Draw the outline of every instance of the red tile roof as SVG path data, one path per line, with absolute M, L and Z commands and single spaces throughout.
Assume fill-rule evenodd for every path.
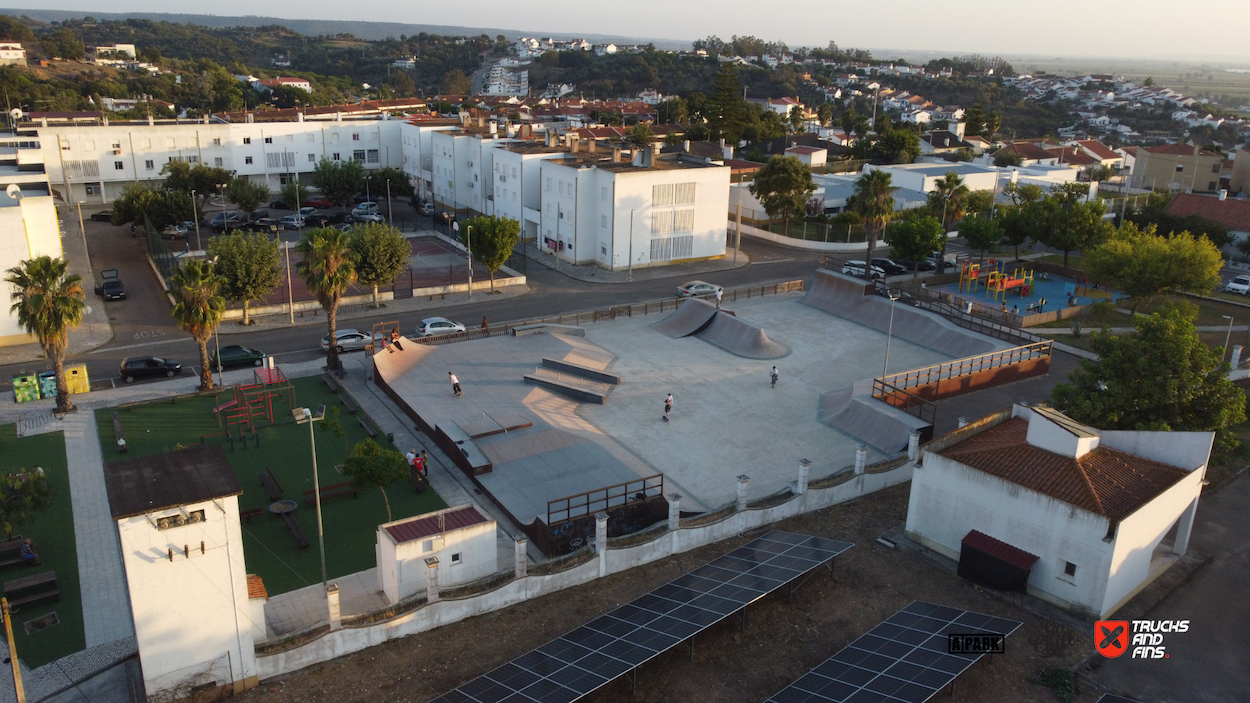
M 1250 233 L 1250 199 L 1230 198 L 1222 201 L 1216 196 L 1181 193 L 1175 197 L 1165 210 L 1168 214 L 1180 217 L 1196 215 L 1220 224 L 1230 230 Z
M 249 599 L 263 598 L 268 599 L 268 595 L 262 579 L 259 575 L 251 574 L 246 575 L 248 594 Z
M 1122 157 L 1107 146 L 1096 140 L 1079 140 L 1078 144 L 1097 158 L 1106 160 L 1109 159 L 1120 159 Z
M 997 151 L 993 155 L 1017 153 L 1021 155 L 1024 159 L 1033 161 L 1053 159 L 1057 156 L 1036 145 L 1029 142 L 1014 142 Z
M 821 151 L 825 151 L 824 149 L 808 146 L 793 146 L 786 149 L 786 152 L 800 154 L 813 154 Z
M 1045 149 L 1048 153 L 1060 159 L 1061 164 L 1067 165 L 1084 166 L 1100 164 L 1100 160 L 1095 158 L 1075 147 L 1060 147 L 1056 148 Z
M 1102 445 L 1077 459 L 1042 449 L 1027 443 L 1028 422 L 1021 418 L 1014 418 L 941 451 L 942 456 L 1002 479 L 1065 502 L 1082 509 L 1118 521 L 1130 515 L 1183 478 L 1188 472 L 1179 468 L 1110 448 Z
M 418 518 L 387 526 L 386 530 L 397 543 L 403 543 L 488 522 L 488 519 L 481 515 L 474 506 L 467 505 L 427 517 Z
M 975 530 L 971 530 L 963 539 L 962 543 L 1018 568 L 1024 570 L 1029 570 L 1038 561 L 1039 557 Z

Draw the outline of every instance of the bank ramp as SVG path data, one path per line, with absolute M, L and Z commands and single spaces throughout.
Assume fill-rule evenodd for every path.
M 906 451 L 911 432 L 918 430 L 923 433 L 933 425 L 871 396 L 872 380 L 859 381 L 851 387 L 829 392 L 822 396 L 820 418 L 823 423 L 873 448 L 887 457 Z
M 661 320 L 653 324 L 652 328 L 664 335 L 675 339 L 695 335 L 705 329 L 712 321 L 718 311 L 715 305 L 698 298 L 688 298 L 678 306 L 676 310 Z
M 770 339 L 762 329 L 735 316 L 727 314 L 723 311 L 717 311 L 707 326 L 695 336 L 730 353 L 744 358 L 769 360 L 783 357 L 789 354 L 789 348 Z

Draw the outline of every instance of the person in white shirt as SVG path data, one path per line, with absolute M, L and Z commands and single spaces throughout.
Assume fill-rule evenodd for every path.
M 415 462 L 417 455 L 415 448 L 409 450 L 405 457 L 407 463 L 410 467 L 415 465 Z
M 453 390 L 454 394 L 458 397 L 462 395 L 462 391 L 458 377 L 454 373 L 449 371 L 449 378 L 452 385 Z
M 671 420 L 669 416 L 673 405 L 673 396 L 670 392 L 665 399 L 665 406 L 663 419 L 667 421 Z
M 717 288 L 715 294 L 716 306 L 719 310 L 720 309 L 723 296 L 723 288 Z
M 771 386 L 774 389 L 779 377 L 779 372 L 776 366 L 773 366 L 770 372 Z

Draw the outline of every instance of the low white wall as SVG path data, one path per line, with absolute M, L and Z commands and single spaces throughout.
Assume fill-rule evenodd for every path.
M 531 575 L 510 581 L 494 590 L 459 599 L 444 599 L 432 604 L 424 604 L 391 620 L 358 627 L 346 626 L 293 649 L 257 657 L 261 680 L 279 676 L 396 638 L 412 635 L 591 581 L 603 574 L 613 574 L 726 539 L 746 531 L 805 513 L 827 507 L 910 480 L 915 462 L 907 462 L 898 467 L 878 473 L 865 473 L 828 488 L 810 488 L 804 493 L 771 507 L 734 512 L 716 522 L 657 533 L 654 540 L 631 546 L 601 550 L 597 558 L 562 572 L 546 575 Z
M 826 252 L 865 252 L 867 245 L 863 242 L 853 243 L 839 242 L 820 242 L 803 240 L 769 232 L 744 223 L 742 227 L 742 235 L 771 242 L 792 248 Z M 730 217 L 727 231 L 736 232 L 736 221 Z

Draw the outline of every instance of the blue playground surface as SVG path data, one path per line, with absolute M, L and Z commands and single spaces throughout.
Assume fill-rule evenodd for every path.
M 940 292 L 988 306 L 1006 305 L 1007 311 L 1023 314 L 1034 312 L 1051 311 L 1069 306 L 1070 298 L 1073 305 L 1086 305 L 1101 301 L 1114 300 L 1122 295 L 1119 291 L 1109 291 L 1104 287 L 1097 287 L 1067 278 L 1034 271 L 1025 267 L 990 260 L 980 267 L 976 283 L 971 285 L 967 278 L 962 282 L 962 291 L 960 282 L 930 287 Z M 1004 291 L 991 289 L 987 284 L 994 276 L 990 274 L 998 274 L 1013 282 L 1022 281 Z M 1044 307 L 1039 304 L 1045 299 Z

